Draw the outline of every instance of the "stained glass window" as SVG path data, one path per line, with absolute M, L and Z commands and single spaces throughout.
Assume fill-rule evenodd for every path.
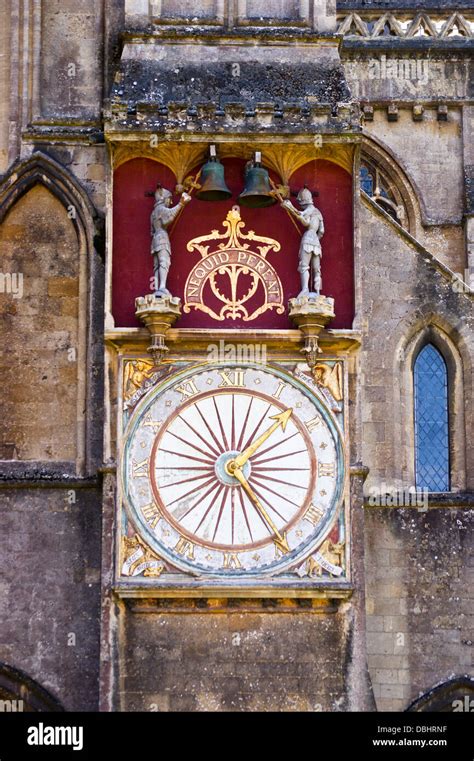
M 414 367 L 415 431 L 415 471 L 417 488 L 426 488 L 431 492 L 442 492 L 449 491 L 449 433 L 448 410 L 448 383 L 446 363 L 438 350 L 431 344 L 427 344 L 418 354 Z
M 362 190 L 372 197 L 374 190 L 374 180 L 373 176 L 369 171 L 369 167 L 361 165 L 360 170 L 360 183 Z

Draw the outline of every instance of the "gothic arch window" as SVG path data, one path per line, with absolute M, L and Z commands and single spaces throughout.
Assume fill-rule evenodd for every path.
M 360 184 L 363 191 L 399 224 L 407 229 L 408 225 L 408 217 L 402 196 L 396 185 L 388 179 L 387 175 L 374 163 L 370 162 L 365 157 L 361 160 L 360 171 Z
M 422 225 L 427 218 L 423 203 L 423 199 L 413 180 L 400 162 L 400 157 L 394 154 L 389 147 L 372 135 L 365 133 L 363 137 L 360 160 L 360 187 L 364 192 L 410 234 L 416 238 L 423 235 Z
M 469 333 L 463 325 L 460 330 L 449 323 L 441 315 L 431 314 L 421 318 L 417 317 L 409 318 L 409 324 L 400 324 L 400 338 L 394 356 L 395 399 L 399 413 L 394 418 L 394 433 L 396 445 L 400 455 L 394 462 L 394 477 L 407 486 L 423 485 L 416 470 L 417 464 L 416 448 L 420 440 L 416 424 L 422 420 L 415 415 L 415 394 L 418 393 L 417 404 L 420 400 L 421 384 L 416 390 L 414 377 L 422 368 L 421 364 L 415 368 L 416 360 L 426 357 L 422 353 L 425 347 L 432 346 L 442 360 L 440 374 L 443 378 L 444 394 L 443 421 L 447 421 L 447 426 L 443 423 L 444 438 L 443 449 L 445 481 L 449 485 L 447 490 L 452 493 L 461 492 L 470 486 L 466 473 L 470 450 L 468 432 L 471 420 L 472 376 L 472 361 L 467 340 Z M 446 477 L 446 461 L 448 461 L 448 477 Z M 434 442 L 430 442 L 434 453 Z
M 432 492 L 446 492 L 450 490 L 449 391 L 447 365 L 440 351 L 431 343 L 426 343 L 416 357 L 413 369 L 414 391 L 415 453 L 415 479 L 417 488 L 425 488 Z

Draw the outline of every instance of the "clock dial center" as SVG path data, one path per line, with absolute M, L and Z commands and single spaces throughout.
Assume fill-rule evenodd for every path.
M 221 483 L 227 486 L 240 486 L 240 483 L 234 475 L 234 472 L 237 466 L 235 461 L 236 457 L 240 454 L 240 450 L 231 450 L 223 453 L 218 457 L 215 463 L 214 469 L 217 477 Z M 241 468 L 242 473 L 247 481 L 251 473 L 251 466 L 248 460 Z

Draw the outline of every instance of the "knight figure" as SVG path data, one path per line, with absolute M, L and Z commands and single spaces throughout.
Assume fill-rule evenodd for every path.
M 171 208 L 172 193 L 158 184 L 154 194 L 155 202 L 151 217 L 151 254 L 153 255 L 155 292 L 156 296 L 171 295 L 166 287 L 166 283 L 171 261 L 171 248 L 169 235 L 167 230 L 176 218 L 181 210 L 192 198 L 186 193 L 182 193 L 179 203 Z
M 299 191 L 297 199 L 302 211 L 298 211 L 289 199 L 282 201 L 281 205 L 291 213 L 306 229 L 302 237 L 299 252 L 299 270 L 301 278 L 301 291 L 297 297 L 320 295 L 322 285 L 321 274 L 321 261 L 322 253 L 320 241 L 324 233 L 324 224 L 322 214 L 314 205 L 311 191 L 305 187 Z

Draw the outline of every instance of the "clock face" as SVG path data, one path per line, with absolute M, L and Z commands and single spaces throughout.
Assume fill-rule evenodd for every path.
M 175 567 L 184 571 L 217 577 L 262 575 L 284 571 L 305 558 L 317 547 L 333 525 L 342 496 L 344 459 L 341 433 L 330 412 L 306 385 L 280 369 L 261 365 L 239 366 L 210 365 L 195 366 L 168 379 L 150 392 L 137 407 L 127 427 L 121 468 L 123 492 L 131 520 L 152 549 Z

